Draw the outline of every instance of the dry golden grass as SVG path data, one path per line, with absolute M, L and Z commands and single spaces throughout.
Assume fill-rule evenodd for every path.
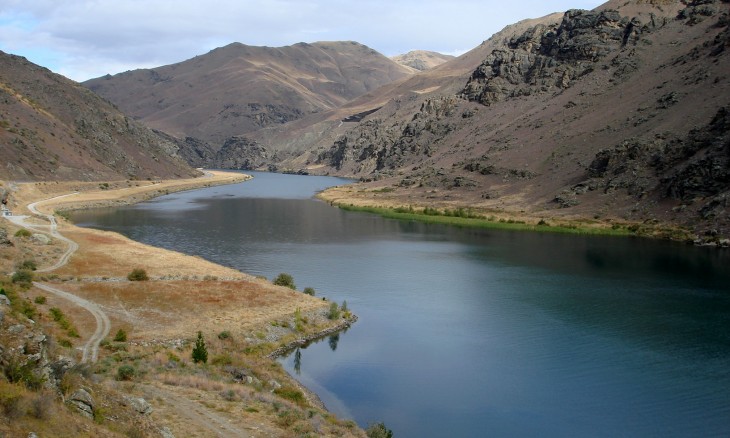
M 193 336 L 195 331 L 213 332 L 250 330 L 257 325 L 266 326 L 269 321 L 290 316 L 299 307 L 303 312 L 327 306 L 321 300 L 277 286 L 238 271 L 195 257 L 142 244 L 115 233 L 77 227 L 63 220 L 59 220 L 59 232 L 79 244 L 79 249 L 71 258 L 68 264 L 52 273 L 65 281 L 61 288 L 101 305 L 113 320 L 112 334 L 120 327 L 128 328 L 133 339 L 166 339 Z M 246 176 L 236 173 L 213 172 L 211 177 L 198 179 L 155 182 L 110 182 L 109 189 L 101 190 L 98 183 L 71 182 L 22 184 L 11 198 L 17 211 L 17 206 L 77 191 L 78 195 L 44 201 L 37 206 L 39 211 L 50 213 L 58 209 L 135 202 L 164 192 L 243 180 Z M 63 307 L 75 322 L 82 336 L 94 330 L 94 320 L 83 310 L 68 305 Z M 51 264 L 54 256 L 63 253 L 59 243 L 43 249 L 41 266 Z M 125 277 L 135 268 L 144 268 L 152 281 L 130 283 Z M 31 252 L 42 254 L 38 248 L 31 248 Z
M 112 319 L 114 332 L 121 326 L 129 327 L 130 340 L 190 338 L 198 331 L 214 334 L 227 330 L 237 333 L 251 330 L 257 327 L 266 327 L 270 321 L 291 316 L 298 307 L 304 312 L 327 307 L 328 303 L 299 292 L 269 284 L 262 280 L 181 280 L 132 282 L 124 281 L 79 282 L 73 281 L 65 282 L 60 286 L 65 290 L 102 306 L 104 310 Z

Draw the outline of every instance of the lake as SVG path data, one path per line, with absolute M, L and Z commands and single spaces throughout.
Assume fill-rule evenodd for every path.
M 347 305 L 361 318 L 349 331 L 310 346 L 281 361 L 290 372 L 320 396 L 330 410 L 363 426 L 382 420 L 397 437 L 564 436 L 730 436 L 730 251 L 641 239 L 458 228 L 385 219 L 369 214 L 343 211 L 311 198 L 319 189 L 349 182 L 341 179 L 252 172 L 255 178 L 249 182 L 168 195 L 135 206 L 77 212 L 71 216 L 78 225 L 116 231 L 142 242 L 195 255 L 253 274 L 272 278 L 282 271 L 292 274 L 299 290 L 313 286 L 319 295 Z

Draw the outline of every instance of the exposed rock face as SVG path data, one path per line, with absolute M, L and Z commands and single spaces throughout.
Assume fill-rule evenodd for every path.
M 214 162 L 215 167 L 231 169 L 250 170 L 254 170 L 266 165 L 270 162 L 272 158 L 269 154 L 268 151 L 257 143 L 244 137 L 232 137 L 225 142 L 223 146 L 217 154 Z
M 367 119 L 356 128 L 337 140 L 331 148 L 318 156 L 318 161 L 326 163 L 338 169 L 343 169 L 347 164 L 356 165 L 354 173 L 371 173 L 391 170 L 403 165 L 413 156 L 420 157 L 429 156 L 435 152 L 434 141 L 450 132 L 454 128 L 448 123 L 442 123 L 442 118 L 453 115 L 459 100 L 455 95 L 425 100 L 419 112 L 415 114 L 410 122 L 389 124 L 383 120 L 376 118 Z
M 639 36 L 649 28 L 627 18 L 614 11 L 597 12 L 581 10 L 569 10 L 559 25 L 551 26 L 540 25 L 509 41 L 506 49 L 494 51 L 473 74 L 462 93 L 463 97 L 487 105 L 513 97 L 553 91 L 568 88 L 576 79 L 593 71 L 596 62 L 625 45 L 635 43 Z

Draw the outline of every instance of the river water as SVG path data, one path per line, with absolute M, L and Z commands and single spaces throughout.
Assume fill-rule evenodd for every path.
M 368 214 L 341 211 L 311 198 L 316 191 L 348 181 L 334 178 L 255 173 L 253 181 L 174 194 L 130 207 L 77 212 L 72 217 L 79 225 L 117 231 L 138 241 L 191 254 L 270 279 L 282 271 L 292 274 L 298 288 L 314 287 L 319 295 L 346 304 L 361 318 L 351 329 L 282 360 L 288 370 L 321 397 L 329 409 L 364 426 L 382 420 L 397 437 L 566 436 L 730 436 L 730 251 L 639 239 L 466 229 L 389 220 Z

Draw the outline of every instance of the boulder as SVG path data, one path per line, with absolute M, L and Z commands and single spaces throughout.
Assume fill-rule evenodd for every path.
M 87 417 L 93 419 L 95 403 L 92 397 L 87 390 L 82 388 L 77 390 L 71 395 L 66 403 L 78 410 L 82 415 Z
M 153 411 L 152 407 L 144 398 L 130 397 L 125 397 L 125 403 L 129 406 L 135 411 L 140 414 L 145 415 L 150 415 Z

